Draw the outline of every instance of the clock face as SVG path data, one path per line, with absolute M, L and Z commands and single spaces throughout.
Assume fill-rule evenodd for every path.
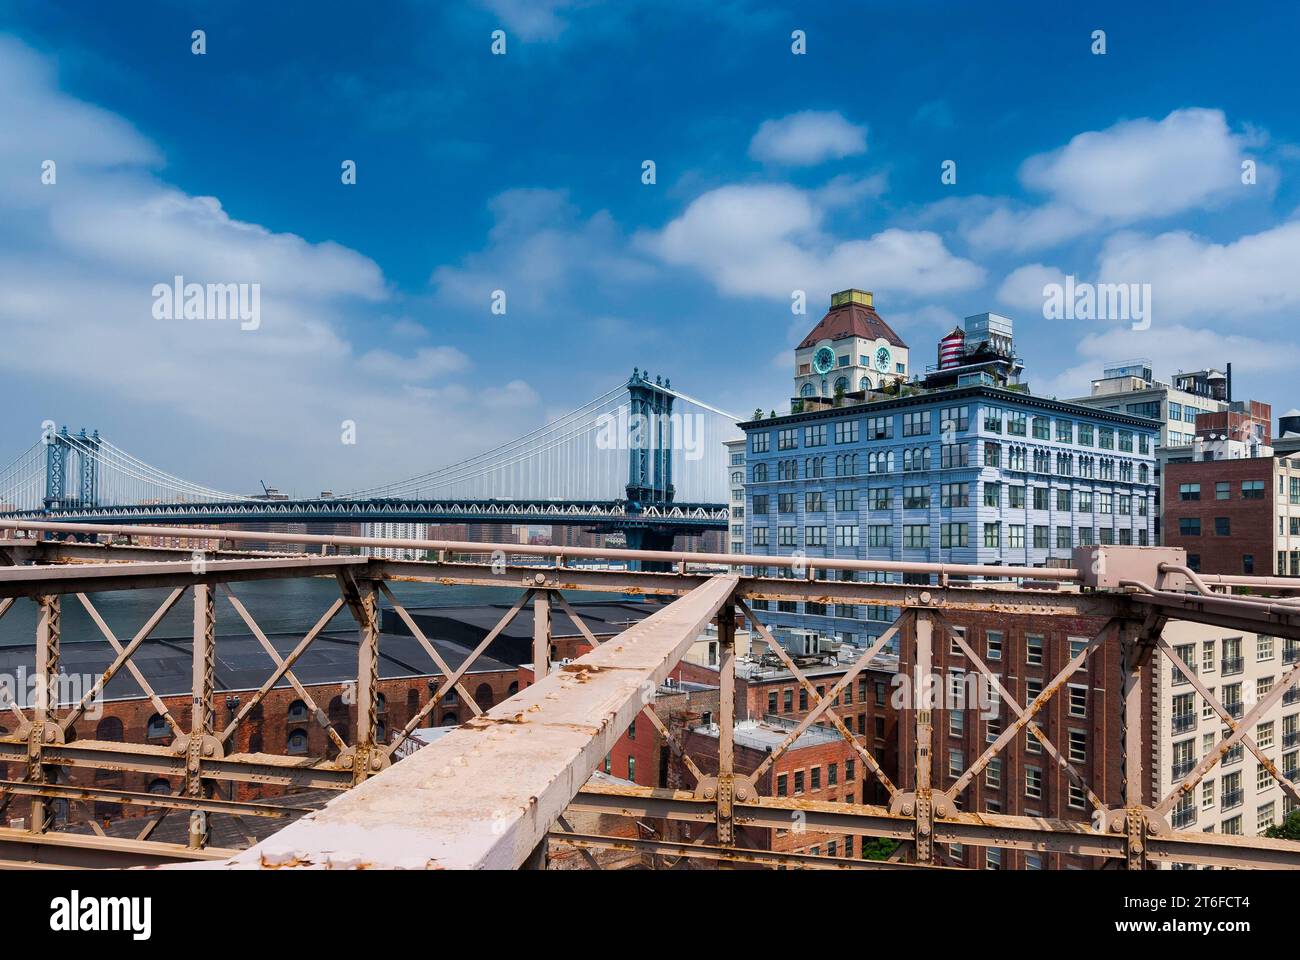
M 816 351 L 813 360 L 813 366 L 816 371 L 823 374 L 829 371 L 833 368 L 835 361 L 835 356 L 833 350 L 828 347 L 822 347 Z
M 882 346 L 876 351 L 875 358 L 875 365 L 878 370 L 882 372 L 888 372 L 890 368 L 891 356 L 889 348 Z

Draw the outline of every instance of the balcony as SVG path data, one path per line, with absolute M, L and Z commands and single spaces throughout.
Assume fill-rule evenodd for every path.
M 1300 684 L 1290 687 L 1283 695 L 1282 702 L 1285 705 L 1291 705 L 1300 702 Z
M 1193 712 L 1186 712 L 1188 713 L 1174 714 L 1171 718 L 1171 727 L 1173 735 L 1186 732 L 1195 728 L 1197 721 L 1197 715 Z
M 1282 663 L 1285 665 L 1300 662 L 1300 645 L 1285 647 L 1282 652 Z
M 1188 806 L 1176 808 L 1172 813 L 1170 822 L 1174 829 L 1183 829 L 1195 823 L 1197 819 L 1198 812 L 1194 806 Z
M 1171 764 L 1171 781 L 1175 783 L 1179 782 L 1193 770 L 1196 764 L 1195 760 L 1191 759 L 1177 761 Z
M 1225 766 L 1237 763 L 1242 760 L 1244 753 L 1244 748 L 1240 743 L 1225 753 L 1221 762 Z
M 1222 811 L 1228 811 L 1242 804 L 1244 793 L 1242 789 L 1239 788 L 1234 790 L 1225 790 L 1222 795 L 1220 807 Z
M 1283 773 L 1284 778 L 1294 783 L 1300 782 L 1300 767 L 1291 767 L 1284 770 Z
M 1297 746 L 1300 742 L 1300 730 L 1295 732 L 1285 733 L 1282 736 L 1282 744 L 1284 749 L 1288 749 Z
M 1240 655 L 1235 657 L 1226 657 L 1221 660 L 1221 672 L 1224 677 L 1242 673 L 1244 668 L 1244 659 Z
M 1244 708 L 1242 701 L 1234 701 L 1223 704 L 1224 710 L 1234 719 L 1238 719 L 1242 717 Z
M 1189 683 L 1190 681 L 1177 666 L 1171 667 L 1171 684 L 1175 686 Z M 1192 673 L 1196 672 L 1196 667 L 1188 664 L 1188 670 Z

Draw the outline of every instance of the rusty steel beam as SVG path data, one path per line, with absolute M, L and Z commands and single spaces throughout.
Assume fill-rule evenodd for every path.
M 179 844 L 53 831 L 38 835 L 8 827 L 0 827 L 0 860 L 6 867 L 123 868 L 169 864 L 188 861 L 221 860 L 236 852 L 226 848 L 191 849 Z
M 948 576 L 988 577 L 990 569 L 987 565 L 888 561 L 784 556 L 700 553 L 676 551 L 636 550 L 524 544 L 509 544 L 509 554 L 571 559 L 599 559 L 704 564 L 723 567 L 766 566 L 812 570 L 867 570 L 906 573 L 930 573 L 942 579 Z M 441 551 L 483 554 L 498 549 L 501 545 L 462 541 L 299 534 L 222 529 L 219 533 L 221 540 L 329 546 L 365 547 L 386 546 L 433 552 Z M 81 523 L 44 520 L 20 520 L 0 519 L 0 529 L 101 534 L 112 536 L 161 536 L 184 540 L 216 539 L 210 529 Z M 1075 582 L 1084 576 L 1076 569 L 1000 566 L 995 570 L 998 577 Z
M 528 861 L 570 801 L 643 706 L 645 690 L 653 691 L 732 595 L 738 579 L 720 576 L 492 709 L 330 802 L 323 810 L 307 816 L 226 862 L 234 867 L 291 866 L 453 868 L 517 868 Z
M 303 557 L 289 558 L 267 557 L 254 559 L 205 561 L 200 567 L 192 561 L 84 564 L 64 564 L 6 567 L 0 568 L 0 597 L 32 597 L 73 593 L 91 593 L 125 589 L 186 588 L 202 584 L 239 581 L 316 576 L 355 566 L 364 566 L 370 561 L 363 557 Z
M 909 864 L 865 859 L 819 856 L 768 850 L 686 843 L 677 841 L 581 834 L 563 831 L 552 831 L 549 835 L 550 841 L 572 845 L 581 850 L 602 849 L 629 852 L 647 852 L 662 856 L 707 860 L 727 864 L 826 870 L 914 870 L 922 868 Z M 931 869 L 949 870 L 954 868 L 940 867 Z

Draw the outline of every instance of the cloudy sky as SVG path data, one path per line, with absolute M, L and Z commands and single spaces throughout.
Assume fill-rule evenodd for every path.
M 1269 7 L 1091 4 L 1086 12 L 1040 3 L 974 4 L 964 13 L 936 3 L 826 5 L 553 0 L 357 5 L 150 2 L 53 5 L 0 0 L 0 229 L 1 464 L 32 445 L 44 419 L 98 429 L 138 457 L 190 479 L 245 493 L 264 481 L 301 494 L 377 483 L 467 457 L 604 392 L 640 366 L 721 407 L 743 413 L 789 401 L 791 347 L 822 315 L 831 291 L 855 285 L 875 291 L 877 308 L 928 364 L 935 339 L 965 315 L 992 309 L 1013 317 L 1030 384 L 1043 394 L 1076 395 L 1108 360 L 1149 356 L 1160 375 L 1233 360 L 1237 394 L 1295 407 L 1300 307 L 1300 115 L 1294 108 L 1294 50 L 1300 15 Z M 1083 281 L 1152 284 L 1152 324 L 1044 319 L 1042 287 L 1067 273 Z M 202 283 L 260 283 L 261 325 L 154 317 L 152 288 L 178 275 Z M 794 290 L 807 292 L 808 315 L 791 315 Z M 356 445 L 340 443 L 342 421 L 356 422 Z M 506 291 L 506 314 L 492 313 L 493 290 Z M 206 53 L 192 53 L 193 30 L 206 31 Z M 355 161 L 356 184 L 342 183 L 342 163 Z M 794 30 L 805 32 L 806 54 L 791 52 Z M 496 29 L 505 31 L 506 54 L 491 53 Z M 1105 55 L 1092 53 L 1096 29 L 1105 30 Z M 942 182 L 945 161 L 955 162 L 956 183 Z

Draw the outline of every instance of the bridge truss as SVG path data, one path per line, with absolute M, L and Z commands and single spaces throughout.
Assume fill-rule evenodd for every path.
M 32 538 L 0 539 L 0 617 L 21 601 L 37 607 L 33 675 L 53 679 L 59 673 L 61 607 L 73 600 L 88 611 L 114 656 L 82 698 L 66 702 L 38 693 L 31 703 L 6 705 L 18 725 L 0 738 L 0 760 L 21 769 L 0 784 L 0 805 L 27 804 L 25 827 L 0 827 L 0 858 L 10 864 L 130 865 L 193 861 L 228 867 L 542 867 L 553 848 L 577 848 L 594 865 L 593 850 L 631 850 L 649 857 L 757 865 L 853 869 L 934 868 L 937 843 L 1083 855 L 1130 870 L 1163 863 L 1300 868 L 1300 843 L 1173 829 L 1168 815 L 1229 752 L 1242 745 L 1267 765 L 1291 798 L 1300 800 L 1296 784 L 1274 768 L 1251 737 L 1257 720 L 1300 681 L 1293 667 L 1240 718 L 1209 693 L 1161 636 L 1169 617 L 1300 639 L 1300 605 L 1270 595 L 1300 591 L 1300 582 L 1279 578 L 1200 577 L 1187 568 L 1180 550 L 1110 546 L 1076 556 L 1076 569 L 997 568 L 1002 581 L 970 582 L 990 569 L 970 566 L 527 547 L 552 561 L 546 566 L 387 560 L 328 554 L 361 538 L 223 531 L 229 541 L 276 541 L 319 547 L 321 555 L 268 556 L 226 551 L 195 558 L 185 552 Z M 938 645 L 959 644 L 975 669 L 996 685 L 1014 720 L 950 786 L 931 781 L 935 710 L 907 702 L 899 718 L 910 732 L 916 758 L 909 781 L 894 783 L 864 738 L 853 735 L 833 709 L 837 698 L 894 635 L 905 638 L 920 673 L 928 675 Z M 734 762 L 735 623 L 739 612 L 808 694 L 811 709 L 763 766 L 770 767 L 811 724 L 833 726 L 888 794 L 886 804 L 821 802 L 760 792 L 761 770 L 743 773 Z M 1124 665 L 1120 723 L 1102 749 L 1122 757 L 1123 802 L 1110 805 L 1058 750 L 1036 719 L 1078 667 L 1102 648 L 1118 652 Z M 968 612 L 1102 618 L 1105 625 L 1030 702 L 1018 704 L 948 620 Z M 900 619 L 823 694 L 753 613 L 755 600 L 808 600 L 901 608 Z M 1227 731 L 1166 797 L 1150 797 L 1143 748 L 1143 677 L 1168 659 L 1190 682 Z M 1023 732 L 1040 741 L 1044 754 L 1085 791 L 1096 813 L 1086 822 L 961 811 L 958 797 L 994 757 Z M 466 661 L 452 669 L 388 588 L 396 580 L 513 587 L 519 597 Z M 692 758 L 652 710 L 653 692 L 711 621 L 721 646 L 717 760 Z M 437 682 L 392 744 L 377 739 L 380 601 L 388 601 L 427 653 Z M 293 670 L 295 663 L 346 606 L 357 627 L 356 735 L 346 741 Z M 290 651 L 277 651 L 237 597 L 243 581 L 310 576 L 335 577 L 340 595 Z M 330 757 L 228 753 L 232 735 L 274 686 L 289 683 L 337 748 Z M 628 726 L 643 716 L 664 736 L 695 782 L 690 790 L 591 783 L 589 778 Z M 76 725 L 98 692 L 121 670 L 130 671 L 171 731 L 171 743 L 98 741 L 77 736 Z M 168 610 L 184 602 L 193 606 L 191 710 L 188 717 L 155 694 L 131 660 Z M 490 708 L 481 708 L 461 683 L 474 660 L 531 603 L 536 682 Z M 226 600 L 268 654 L 268 679 L 223 723 L 219 723 L 214 668 L 217 599 Z M 142 806 L 190 816 L 187 844 L 152 842 L 149 824 L 133 839 L 58 830 L 50 811 L 57 800 Z M 797 819 L 809 830 L 897 841 L 895 859 L 882 861 L 781 853 L 754 843 L 755 833 L 786 828 Z M 566 591 L 615 591 L 676 598 L 648 618 L 603 642 L 572 612 Z M 88 597 L 91 592 L 166 588 L 165 600 L 129 640 L 114 636 Z M 396 764 L 397 745 L 455 691 L 475 717 Z M 241 850 L 210 845 L 210 815 L 284 822 L 299 814 L 286 828 Z M 339 791 L 322 810 L 304 813 L 282 803 L 231 799 L 233 784 Z M 171 795 L 98 788 L 85 774 L 99 770 L 145 771 L 181 784 Z M 590 651 L 566 665 L 549 664 L 552 610 L 569 613 L 589 643 Z M 580 812 L 664 823 L 668 827 L 655 836 L 579 832 L 570 821 Z M 923 585 L 815 578 L 818 569 L 928 573 L 937 582 Z M 584 568 L 574 562 L 597 558 L 670 564 L 663 573 Z M 57 525 L 58 529 L 117 538 L 161 534 L 160 528 Z M 426 540 L 421 546 L 435 556 L 482 553 L 488 545 Z M 808 565 L 807 577 L 753 577 L 745 568 Z M 40 535 L 56 524 L 0 520 L 0 528 Z M 174 529 L 165 535 L 201 540 L 203 531 Z

